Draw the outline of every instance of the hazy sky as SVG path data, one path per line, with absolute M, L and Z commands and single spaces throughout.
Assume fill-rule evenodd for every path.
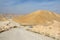
M 59 13 L 60 13 L 60 0 L 0 0 L 0 13 L 16 13 L 20 14 L 18 13 L 23 14 L 28 13 L 38 10 L 48 10 L 53 11 Z

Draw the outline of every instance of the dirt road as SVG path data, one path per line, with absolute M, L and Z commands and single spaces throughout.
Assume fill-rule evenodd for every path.
M 0 34 L 0 40 L 54 40 L 52 38 L 46 37 L 42 35 L 37 34 L 32 32 L 26 31 L 25 29 L 21 28 L 15 28 L 13 29 L 12 29 L 8 31 L 1 33 Z

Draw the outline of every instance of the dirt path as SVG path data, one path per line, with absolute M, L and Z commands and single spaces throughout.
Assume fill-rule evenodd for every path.
M 0 34 L 0 40 L 54 40 L 52 38 L 46 37 L 42 35 L 37 34 L 32 32 L 26 31 L 25 29 L 21 28 L 15 28 L 13 29 L 12 29 L 8 31 L 1 33 Z

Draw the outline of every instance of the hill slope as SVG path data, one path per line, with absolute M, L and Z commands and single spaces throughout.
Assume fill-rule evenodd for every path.
M 56 13 L 44 10 L 39 11 L 41 10 L 39 10 L 34 12 L 33 12 L 29 14 L 22 16 L 13 18 L 13 20 L 24 25 L 31 25 L 42 24 L 46 24 L 49 20 L 49 22 L 53 22 L 53 20 L 60 21 L 60 17 L 59 15 L 58 17 Z

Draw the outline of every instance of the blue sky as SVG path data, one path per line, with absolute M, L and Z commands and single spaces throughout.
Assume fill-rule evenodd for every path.
M 23 14 L 30 13 L 37 10 L 47 10 L 55 12 L 60 13 L 60 0 L 0 0 L 0 13 L 12 13 Z

